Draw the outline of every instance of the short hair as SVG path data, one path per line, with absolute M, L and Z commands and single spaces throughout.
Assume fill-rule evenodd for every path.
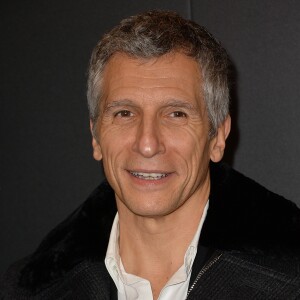
M 215 135 L 219 126 L 224 122 L 229 113 L 229 94 L 228 79 L 229 59 L 225 50 L 221 45 L 205 28 L 190 20 L 185 19 L 175 12 L 154 10 L 139 14 L 122 20 L 120 24 L 104 35 L 93 50 L 89 66 L 87 98 L 90 118 L 94 126 L 97 121 L 100 114 L 101 107 L 100 103 L 102 94 L 101 87 L 103 71 L 110 58 L 117 53 L 124 53 L 133 58 L 138 59 L 146 59 L 157 58 L 167 53 L 178 52 L 182 53 L 194 59 L 198 63 L 203 79 L 203 86 L 202 88 L 210 125 L 210 131 L 209 133 L 211 137 Z

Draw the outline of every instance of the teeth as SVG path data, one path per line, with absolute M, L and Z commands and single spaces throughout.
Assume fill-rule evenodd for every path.
M 148 180 L 158 180 L 168 176 L 168 174 L 164 173 L 150 173 L 136 172 L 132 172 L 130 171 L 131 174 L 136 177 L 141 179 Z

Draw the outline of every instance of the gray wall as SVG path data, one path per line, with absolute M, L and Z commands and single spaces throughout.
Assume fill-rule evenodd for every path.
M 92 155 L 85 95 L 86 70 L 91 50 L 103 32 L 115 25 L 121 18 L 151 8 L 176 10 L 186 17 L 192 18 L 205 26 L 223 42 L 234 62 L 234 77 L 232 114 L 235 128 L 229 142 L 226 159 L 235 167 L 269 188 L 295 201 L 300 206 L 300 191 L 297 155 L 300 151 L 299 133 L 300 93 L 298 76 L 300 67 L 299 20 L 300 2 L 288 0 L 284 1 L 216 1 L 210 0 L 131 1 L 114 0 L 106 1 L 81 0 L 75 1 L 55 1 L 36 0 L 30 2 L 30 6 L 24 1 L 14 1 L 2 6 L 0 13 L 1 42 L 0 137 L 1 152 L 0 163 L 0 273 L 13 261 L 32 252 L 46 233 L 81 203 L 91 191 L 103 178 L 99 164 L 92 160 Z
M 234 131 L 229 141 L 230 145 L 234 149 L 227 159 L 231 161 L 234 167 L 252 177 L 270 189 L 295 201 L 300 207 L 300 176 L 298 156 L 300 152 L 300 38 L 300 2 L 295 0 L 264 0 L 240 1 L 196 0 L 192 2 L 192 18 L 209 29 L 223 44 L 228 51 L 234 64 L 235 72 L 235 83 L 232 96 L 233 103 Z

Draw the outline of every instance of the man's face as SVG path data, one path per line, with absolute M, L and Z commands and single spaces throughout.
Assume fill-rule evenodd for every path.
M 203 197 L 203 190 L 209 188 L 209 162 L 210 158 L 217 162 L 222 156 L 223 151 L 216 150 L 217 137 L 209 139 L 209 124 L 202 91 L 202 77 L 197 63 L 192 59 L 180 53 L 165 55 L 157 59 L 145 60 L 130 58 L 124 54 L 120 53 L 111 58 L 104 70 L 102 87 L 104 92 L 102 107 L 102 113 L 96 126 L 97 139 L 93 138 L 94 156 L 97 160 L 102 159 L 106 176 L 115 193 L 117 202 L 136 215 L 152 217 L 164 216 L 175 211 L 190 201 L 207 201 Z

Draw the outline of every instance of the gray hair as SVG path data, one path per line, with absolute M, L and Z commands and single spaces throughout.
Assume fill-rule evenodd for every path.
M 195 59 L 198 63 L 203 77 L 203 89 L 206 106 L 210 123 L 210 136 L 214 136 L 218 128 L 224 121 L 229 113 L 229 98 L 228 77 L 229 61 L 228 56 L 225 50 L 215 38 L 203 27 L 192 21 L 184 19 L 178 14 L 174 12 L 164 11 L 150 11 L 148 12 L 132 16 L 123 20 L 115 27 L 103 36 L 94 49 L 91 58 L 89 68 L 87 98 L 90 118 L 94 126 L 98 119 L 101 109 L 100 105 L 101 99 L 101 89 L 102 75 L 105 67 L 111 57 L 117 53 L 124 53 L 131 57 L 138 59 L 146 59 L 157 58 L 165 54 L 173 52 L 180 52 Z

